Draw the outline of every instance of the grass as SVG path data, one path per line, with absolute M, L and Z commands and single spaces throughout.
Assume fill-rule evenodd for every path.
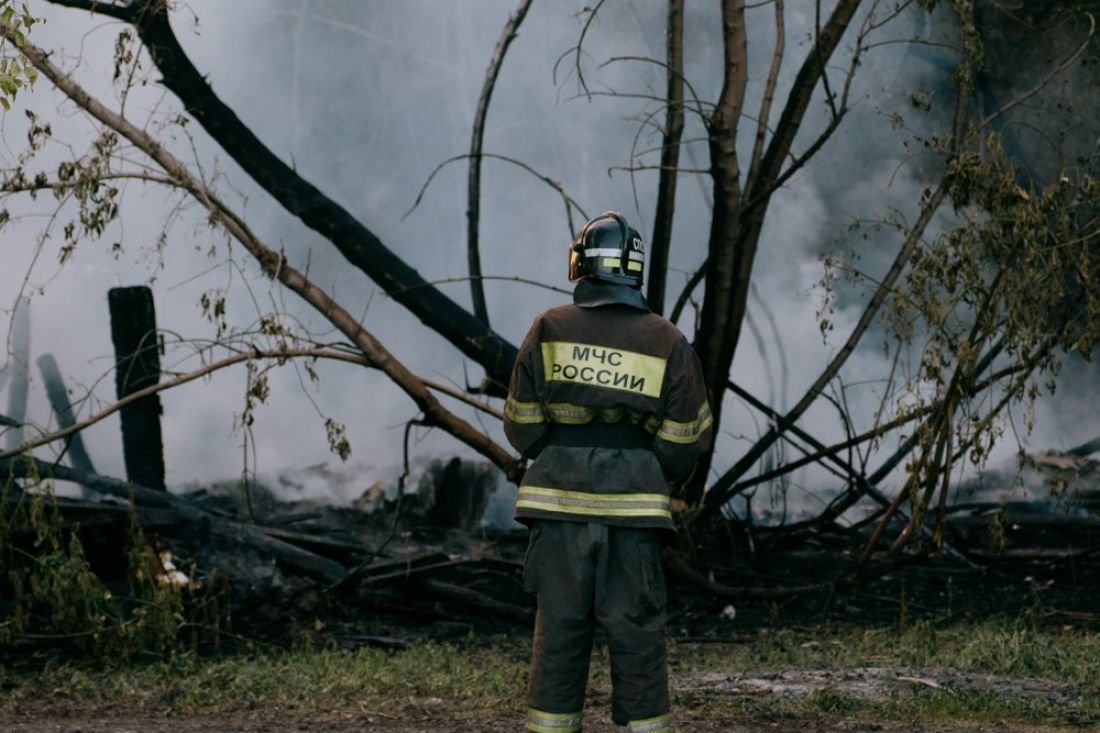
M 258 707 L 294 710 L 357 710 L 400 711 L 432 704 L 453 709 L 521 710 L 527 672 L 526 643 L 502 639 L 495 643 L 468 643 L 458 646 L 428 642 L 396 653 L 365 649 L 353 652 L 307 645 L 282 650 L 262 649 L 221 658 L 180 655 L 158 661 L 107 668 L 57 661 L 0 667 L 0 711 L 12 712 L 27 704 L 75 709 L 106 708 L 164 712 L 231 711 Z M 711 644 L 673 643 L 671 650 L 673 673 L 715 672 L 738 673 L 800 668 L 917 667 L 1057 680 L 1081 690 L 1080 700 L 1070 704 L 1014 698 L 996 693 L 922 689 L 875 698 L 858 697 L 841 691 L 824 691 L 801 697 L 736 697 L 722 693 L 675 692 L 677 708 L 738 717 L 763 710 L 926 722 L 1002 720 L 1030 724 L 1079 724 L 1100 719 L 1100 636 L 1072 628 L 1041 630 L 1023 622 L 991 621 L 942 629 L 920 624 L 908 629 L 785 631 L 762 633 L 750 641 Z M 596 654 L 590 687 L 595 705 L 602 705 L 611 690 L 605 652 Z
M 948 668 L 963 672 L 1057 679 L 1092 688 L 1100 686 L 1100 635 L 1071 627 L 1044 629 L 1023 620 L 995 619 L 938 629 L 926 622 L 918 622 L 902 632 L 895 628 L 863 629 L 816 629 L 812 633 L 787 630 L 767 631 L 749 643 L 730 645 L 699 645 L 679 660 L 680 668 L 689 671 L 713 671 L 723 665 L 738 670 L 800 668 L 909 667 Z
M 48 697 L 76 704 L 96 704 L 105 701 L 139 710 L 186 712 L 201 710 L 234 710 L 260 706 L 299 709 L 363 706 L 373 709 L 395 709 L 423 699 L 438 698 L 454 704 L 484 705 L 516 698 L 517 680 L 526 677 L 526 662 L 496 653 L 494 649 L 460 649 L 454 646 L 427 642 L 397 653 L 364 648 L 353 652 L 307 646 L 286 650 L 269 650 L 216 659 L 187 654 L 152 663 L 99 670 L 76 664 L 48 665 L 29 677 L 24 669 L 0 668 L 0 708 L 10 710 L 24 702 Z

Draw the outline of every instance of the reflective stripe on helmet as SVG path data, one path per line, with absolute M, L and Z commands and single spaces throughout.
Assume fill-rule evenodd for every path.
M 589 248 L 583 250 L 585 257 L 620 257 L 622 253 L 620 249 L 614 248 L 608 248 Z M 637 251 L 629 251 L 628 254 L 630 260 L 644 261 L 644 254 Z
M 672 733 L 670 716 L 667 714 L 647 719 L 629 722 L 625 729 L 631 733 Z
M 599 388 L 619 390 L 656 398 L 660 396 L 667 363 L 666 359 L 628 351 L 581 343 L 561 342 L 545 342 L 541 344 L 545 380 L 577 383 Z
M 538 733 L 578 733 L 581 729 L 582 712 L 560 714 L 544 712 L 534 708 L 528 708 L 526 729 Z
M 690 444 L 698 441 L 706 430 L 713 422 L 712 414 L 708 403 L 704 403 L 700 409 L 695 419 L 687 422 L 679 422 L 668 419 L 662 421 L 656 433 L 657 437 L 670 442 L 681 444 Z
M 517 424 L 536 424 L 546 422 L 541 403 L 535 402 L 522 402 L 515 400 L 510 396 L 506 400 L 504 412 L 506 418 L 510 421 Z
M 669 499 L 666 495 L 654 493 L 624 494 L 608 494 L 573 491 L 531 486 L 520 486 L 516 505 L 517 509 L 523 508 L 568 514 L 592 516 L 631 517 L 654 517 L 671 518 Z

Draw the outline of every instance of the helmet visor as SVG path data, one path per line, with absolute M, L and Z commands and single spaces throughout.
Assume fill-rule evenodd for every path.
M 584 251 L 575 245 L 570 251 L 568 274 L 569 282 L 576 282 L 584 276 Z

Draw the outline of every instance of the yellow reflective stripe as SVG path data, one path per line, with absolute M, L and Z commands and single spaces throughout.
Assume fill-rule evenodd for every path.
M 660 419 L 651 414 L 647 415 L 617 407 L 607 408 L 594 408 L 568 403 L 514 403 L 506 402 L 505 413 L 513 422 L 542 422 L 544 417 L 554 423 L 575 425 L 586 424 L 598 419 L 600 422 L 612 424 L 624 422 L 638 424 L 651 434 L 655 433 L 661 423 Z M 534 418 L 527 421 L 521 418 Z
M 657 437 L 673 443 L 686 444 L 697 442 L 705 431 L 713 422 L 713 417 L 708 403 L 704 403 L 695 419 L 688 422 L 679 422 L 668 419 L 662 421 L 657 432 Z
M 546 382 L 567 382 L 623 391 L 655 398 L 660 396 L 667 363 L 666 359 L 623 350 L 571 342 L 546 342 L 541 345 Z
M 671 519 L 671 512 L 667 510 L 644 508 L 616 508 L 571 506 L 532 500 L 517 500 L 516 507 L 582 516 L 619 517 L 655 517 Z
M 653 493 L 641 494 L 601 494 L 521 485 L 515 507 L 587 516 L 649 517 L 662 517 L 671 518 L 669 507 L 669 499 L 666 495 Z
M 621 259 L 616 257 L 617 258 L 604 258 L 602 261 L 602 266 L 608 268 L 616 268 L 620 267 Z
M 581 729 L 582 712 L 560 714 L 544 712 L 534 708 L 528 708 L 527 715 L 527 730 L 539 733 L 578 733 Z
M 541 403 L 533 402 L 534 403 L 520 402 L 515 400 L 509 396 L 506 401 L 504 413 L 506 418 L 514 423 L 521 424 L 536 424 L 545 422 Z
M 579 725 L 573 726 L 547 725 L 528 721 L 526 725 L 526 729 L 535 733 L 578 733 L 582 730 Z
M 667 714 L 647 719 L 629 722 L 627 728 L 630 733 L 671 733 L 671 727 L 670 716 Z
M 521 495 L 525 493 L 556 497 L 598 501 L 610 503 L 621 502 L 658 502 L 668 505 L 669 497 L 660 493 L 619 493 L 611 494 L 575 491 L 532 486 L 522 486 L 519 490 Z
M 627 262 L 627 268 L 628 270 L 641 272 L 643 268 L 642 262 L 632 260 Z
M 552 422 L 566 424 L 585 424 L 592 421 L 596 415 L 595 409 L 568 403 L 546 403 L 545 408 Z

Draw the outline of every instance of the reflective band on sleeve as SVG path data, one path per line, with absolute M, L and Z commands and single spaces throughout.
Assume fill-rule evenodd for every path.
M 546 380 L 582 384 L 600 388 L 619 390 L 654 398 L 660 397 L 667 363 L 665 359 L 638 353 L 588 344 L 564 342 L 546 342 L 541 345 Z
M 526 729 L 538 733 L 578 733 L 581 729 L 582 712 L 560 714 L 541 711 L 534 708 L 528 708 Z
M 661 422 L 656 434 L 658 438 L 678 444 L 690 444 L 698 441 L 706 430 L 714 422 L 708 402 L 704 403 L 700 409 L 695 419 L 688 422 L 679 422 L 666 419 Z
M 628 261 L 627 268 L 628 270 L 633 271 L 641 272 L 643 268 L 642 263 L 634 260 Z
M 546 422 L 541 403 L 535 402 L 520 402 L 509 396 L 506 401 L 504 412 L 506 418 L 510 421 L 517 424 L 536 424 Z
M 672 729 L 669 714 L 659 716 L 643 720 L 633 721 L 629 722 L 626 729 L 632 733 L 671 733 Z
M 616 268 L 620 267 L 621 261 L 620 257 L 614 257 L 612 258 L 604 258 L 602 261 L 602 266 L 606 268 Z
M 520 486 L 515 507 L 559 513 L 592 516 L 635 517 L 656 517 L 671 518 L 668 496 L 656 493 L 622 494 L 603 494 L 529 486 Z

